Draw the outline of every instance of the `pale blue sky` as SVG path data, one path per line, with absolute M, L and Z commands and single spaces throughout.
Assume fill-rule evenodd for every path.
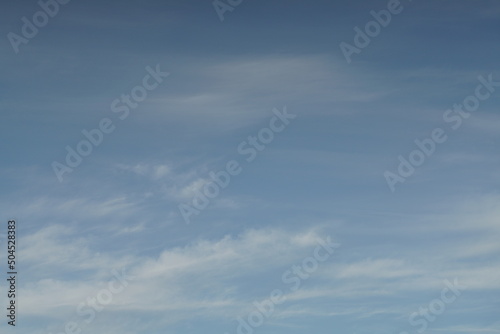
M 442 118 L 446 111 L 476 92 L 480 76 L 498 81 L 500 6 L 497 1 L 401 1 L 402 11 L 348 64 L 339 46 L 341 42 L 353 44 L 355 30 L 373 19 L 369 11 L 387 9 L 387 1 L 244 1 L 219 19 L 211 1 L 71 1 L 15 53 L 6 35 L 10 32 L 21 34 L 22 17 L 31 18 L 40 8 L 36 1 L 8 1 L 1 12 L 0 28 L 3 33 L 0 104 L 3 119 L 0 124 L 2 221 L 15 218 L 19 228 L 19 320 L 15 330 L 1 320 L 2 333 L 59 334 L 70 320 L 81 325 L 82 333 L 135 334 L 178 333 L 237 334 L 238 319 L 254 311 L 253 302 L 266 299 L 275 288 L 284 291 L 288 297 L 254 333 L 270 334 L 335 333 L 364 334 L 420 332 L 408 322 L 412 314 L 441 296 L 446 280 L 457 280 L 468 288 L 426 327 L 425 333 L 499 333 L 500 251 L 500 175 L 498 158 L 500 86 L 455 130 Z M 242 171 L 187 225 L 179 210 L 179 204 L 188 204 L 209 181 L 211 172 L 222 171 L 229 160 L 239 161 Z M 414 141 L 429 138 L 434 128 L 443 128 L 448 138 L 392 193 L 383 172 L 397 172 L 400 155 L 406 158 L 417 148 Z M 64 163 L 67 145 L 74 149 L 84 137 L 81 131 L 95 129 L 107 117 L 116 128 L 59 183 L 51 163 Z M 313 254 L 318 241 L 329 236 L 341 247 L 293 292 L 282 280 L 283 273 Z M 113 278 L 112 269 L 125 270 L 136 278 L 88 324 L 76 310 L 81 303 L 97 294 Z M 132 91 L 155 66 L 170 74 L 123 120 L 110 108 L 114 100 Z M 296 116 L 250 163 L 238 151 L 238 145 L 268 126 L 275 113 L 284 109 Z M 6 305 L 5 293 L 0 293 L 1 305 Z

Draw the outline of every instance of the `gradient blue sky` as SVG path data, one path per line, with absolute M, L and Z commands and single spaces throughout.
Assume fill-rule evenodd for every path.
M 254 301 L 266 298 L 273 289 L 287 290 L 287 299 L 255 333 L 269 334 L 336 333 L 363 334 L 418 333 L 407 317 L 440 296 L 446 279 L 467 285 L 467 290 L 430 325 L 425 333 L 500 333 L 500 204 L 499 183 L 500 88 L 454 132 L 442 119 L 444 112 L 474 92 L 480 75 L 500 81 L 500 4 L 496 1 L 401 1 L 404 10 L 348 64 L 339 47 L 340 42 L 353 43 L 355 25 L 362 27 L 371 20 L 370 11 L 387 8 L 387 1 L 244 1 L 220 21 L 210 1 L 82 1 L 72 0 L 16 54 L 6 37 L 9 32 L 20 33 L 23 16 L 30 17 L 40 9 L 35 1 L 7 1 L 2 5 L 0 29 L 3 33 L 0 102 L 2 221 L 15 218 L 19 226 L 19 320 L 15 329 L 0 322 L 2 333 L 45 334 L 63 332 L 66 322 L 80 318 L 74 310 L 84 300 L 95 295 L 112 277 L 112 269 L 125 269 L 137 278 L 83 329 L 83 333 L 131 334 L 198 333 L 211 334 L 236 333 L 237 317 L 247 316 Z M 188 202 L 208 180 L 210 171 L 219 171 L 232 159 L 242 162 L 243 170 L 189 225 L 184 223 L 177 205 Z M 449 137 L 395 192 L 391 192 L 383 175 L 386 170 L 396 171 L 399 155 L 407 156 L 416 147 L 413 140 L 428 138 L 435 127 L 445 128 Z M 64 162 L 67 145 L 74 147 L 83 137 L 81 130 L 94 128 L 103 117 L 112 119 L 117 128 L 60 183 L 51 168 L 52 161 Z M 283 272 L 312 254 L 318 239 L 329 236 L 342 246 L 294 293 L 280 280 Z M 267 125 L 274 109 L 284 109 L 298 116 L 249 164 L 237 151 L 238 144 Z M 122 121 L 110 110 L 110 103 L 142 82 L 147 66 L 157 66 L 171 75 Z M 7 303 L 4 292 L 0 293 L 1 306 Z M 1 280 L 0 291 L 7 291 L 5 280 Z M 1 244 L 5 246 L 5 229 L 1 231 Z

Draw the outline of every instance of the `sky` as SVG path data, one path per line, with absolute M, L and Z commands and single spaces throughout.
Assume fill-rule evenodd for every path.
M 492 0 L 311 1 L 299 0 L 163 0 L 82 1 L 74 0 L 6 0 L 2 5 L 0 30 L 3 34 L 0 73 L 1 197 L 0 258 L 1 278 L 7 276 L 7 221 L 16 220 L 16 319 L 14 327 L 7 316 L 9 281 L 0 279 L 1 332 L 31 334 L 91 333 L 122 334 L 301 334 L 305 333 L 392 334 L 500 333 L 500 176 L 498 146 L 500 131 L 500 42 L 500 3 Z

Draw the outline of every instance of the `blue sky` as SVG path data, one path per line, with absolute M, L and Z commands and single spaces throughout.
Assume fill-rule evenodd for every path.
M 0 103 L 3 120 L 0 124 L 2 221 L 15 218 L 18 223 L 18 319 L 15 329 L 2 320 L 2 333 L 60 334 L 72 321 L 82 333 L 132 334 L 181 333 L 233 334 L 255 309 L 254 302 L 266 300 L 275 289 L 287 296 L 262 323 L 244 334 L 362 333 L 499 333 L 500 253 L 500 177 L 498 156 L 500 87 L 483 85 L 478 77 L 498 83 L 500 5 L 495 1 L 458 1 L 401 0 L 399 13 L 347 62 L 339 45 L 343 42 L 355 45 L 355 26 L 363 29 L 373 18 L 369 11 L 388 10 L 388 1 L 242 1 L 220 19 L 211 1 L 71 1 L 60 8 L 32 39 L 14 49 L 7 34 L 22 35 L 23 16 L 30 20 L 41 9 L 36 1 L 8 1 L 1 12 L 0 28 L 3 32 Z M 65 164 L 67 146 L 75 150 L 85 137 L 81 131 L 97 129 L 104 118 L 114 126 L 79 164 L 59 180 L 53 168 L 54 161 Z M 398 173 L 399 155 L 407 160 L 417 148 L 414 140 L 427 141 L 437 127 L 447 136 L 404 181 L 396 183 L 392 192 L 384 173 Z M 224 171 L 229 161 L 236 161 L 241 169 L 187 224 L 178 205 L 188 205 L 211 184 L 211 173 Z M 292 266 L 303 264 L 328 237 L 339 247 L 294 290 L 282 278 Z M 156 69 L 168 73 L 124 119 L 110 105 L 144 84 L 142 79 Z M 274 136 L 250 163 L 237 147 L 268 128 L 274 117 L 285 112 L 293 116 Z M 77 310 L 91 312 L 85 301 L 100 294 L 123 270 L 134 278 L 89 320 Z M 487 96 L 454 130 L 445 113 L 475 94 L 477 87 Z M 442 292 L 449 281 L 466 287 L 453 302 L 443 303 Z M 446 307 L 430 320 L 415 312 L 440 304 Z M 0 284 L 2 310 L 7 303 L 5 279 Z M 6 228 L 0 230 L 1 244 L 5 245 Z M 6 262 L 3 245 L 0 260 Z

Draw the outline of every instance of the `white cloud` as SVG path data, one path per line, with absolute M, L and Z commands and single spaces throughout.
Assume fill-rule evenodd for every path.
M 196 128 L 197 135 L 212 132 L 230 131 L 254 124 L 271 115 L 271 108 L 312 101 L 316 104 L 351 102 L 370 102 L 389 95 L 393 90 L 384 89 L 377 74 L 345 67 L 342 61 L 333 61 L 330 55 L 313 55 L 291 56 L 276 55 L 247 58 L 240 57 L 219 62 L 200 61 L 199 64 L 189 64 L 189 68 L 181 69 L 191 83 L 191 90 L 177 93 L 170 91 L 163 96 L 152 97 L 148 101 L 157 114 L 151 117 L 156 122 L 158 117 L 167 118 L 171 121 L 188 122 L 191 128 Z M 328 113 L 351 113 L 354 111 L 329 107 Z M 307 115 L 325 112 L 317 110 L 307 110 Z
M 139 163 L 133 166 L 122 164 L 118 164 L 116 167 L 119 169 L 129 171 L 142 176 L 147 176 L 154 180 L 160 179 L 170 174 L 171 170 L 170 166 L 165 164 L 155 165 L 148 164 L 144 163 Z
M 132 256 L 120 257 L 101 251 L 100 254 L 90 246 L 90 240 L 76 236 L 73 229 L 54 224 L 22 238 L 23 244 L 27 245 L 22 253 L 27 271 L 36 270 L 41 266 L 54 277 L 57 272 L 75 272 L 74 276 L 65 274 L 58 279 L 25 280 L 26 284 L 21 289 L 24 303 L 35 306 L 22 309 L 26 315 L 55 315 L 60 307 L 76 306 L 87 296 L 91 296 L 109 280 L 111 268 L 127 268 L 127 272 L 136 277 L 135 281 L 108 307 L 115 310 L 144 312 L 149 310 L 194 311 L 220 309 L 220 317 L 236 306 L 248 306 L 238 299 L 236 278 L 243 278 L 249 275 L 265 275 L 268 270 L 285 263 L 292 263 L 312 250 L 320 236 L 317 232 L 309 231 L 293 233 L 280 230 L 250 230 L 236 237 L 229 236 L 216 240 L 200 240 L 187 246 L 165 250 L 157 258 Z M 50 299 L 43 308 L 37 307 L 43 299 Z M 54 295 L 63 296 L 65 298 L 54 298 Z
M 367 259 L 367 260 L 360 262 L 349 264 L 338 268 L 338 272 L 337 277 L 342 278 L 354 278 L 358 277 L 379 278 L 394 278 L 412 276 L 420 272 L 405 264 L 403 260 L 389 259 L 375 259 L 377 260 Z

